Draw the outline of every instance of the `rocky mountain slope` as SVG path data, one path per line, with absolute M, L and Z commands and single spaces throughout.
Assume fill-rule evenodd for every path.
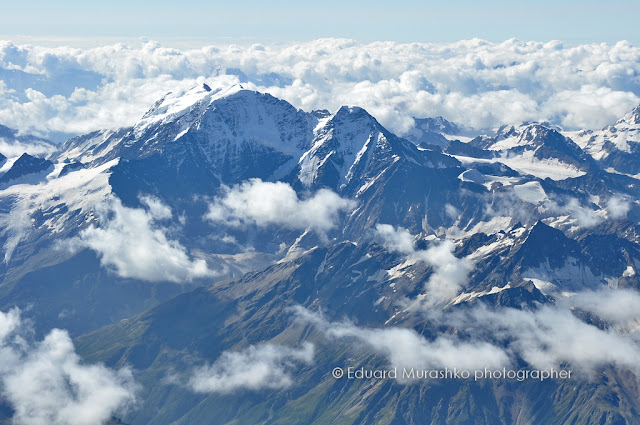
M 456 141 L 460 128 L 444 119 L 422 120 L 406 139 L 390 132 L 363 108 L 343 106 L 336 111 L 302 111 L 275 97 L 236 86 L 217 91 L 204 84 L 183 93 L 171 93 L 158 101 L 133 127 L 92 133 L 71 139 L 52 152 L 7 158 L 0 170 L 0 237 L 4 261 L 0 267 L 0 300 L 4 311 L 17 305 L 34 324 L 38 336 L 57 326 L 70 332 L 83 359 L 116 368 L 130 366 L 139 385 L 137 405 L 111 419 L 129 424 L 258 423 L 417 423 L 486 424 L 637 423 L 640 406 L 634 358 L 637 345 L 640 250 L 638 235 L 640 183 L 615 155 L 633 155 L 635 111 L 601 133 L 566 134 L 539 122 L 504 126 L 494 134 Z M 333 368 L 397 368 L 478 370 L 486 367 L 507 370 L 562 368 L 576 372 L 573 380 L 453 379 L 335 379 Z

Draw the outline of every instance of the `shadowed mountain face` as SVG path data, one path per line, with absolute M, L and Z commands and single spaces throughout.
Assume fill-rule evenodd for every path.
M 504 126 L 495 135 L 478 137 L 467 143 L 454 138 L 463 130 L 441 118 L 416 120 L 420 131 L 403 138 L 388 131 L 363 109 L 354 107 L 308 113 L 270 95 L 235 87 L 215 91 L 205 84 L 183 93 L 169 93 L 131 128 L 93 133 L 71 139 L 45 157 L 27 155 L 8 159 L 0 171 L 0 239 L 4 252 L 0 298 L 5 310 L 17 305 L 32 322 L 38 338 L 54 327 L 68 329 L 84 362 L 104 362 L 109 368 L 131 367 L 139 386 L 136 406 L 113 415 L 113 423 L 140 424 L 260 423 L 483 424 L 638 423 L 640 408 L 636 374 L 640 252 L 638 237 L 640 180 L 617 173 L 580 143 L 543 124 Z M 335 379 L 331 373 L 335 367 L 374 370 L 468 370 L 472 377 Z M 473 371 L 486 367 L 497 370 L 573 370 L 573 379 L 473 379 Z M 425 135 L 442 143 L 418 142 Z M 10 419 L 11 407 L 0 412 Z
M 10 169 L 4 173 L 0 179 L 0 183 L 7 184 L 13 180 L 17 180 L 23 177 L 30 176 L 48 171 L 53 171 L 53 163 L 48 160 L 35 157 L 24 153 L 15 161 Z
M 114 366 L 128 363 L 142 372 L 141 379 L 154 381 L 168 371 L 191 371 L 203 361 L 219 359 L 226 350 L 241 351 L 250 345 L 266 342 L 296 347 L 303 341 L 315 343 L 316 354 L 313 365 L 290 365 L 296 384 L 280 390 L 219 392 L 197 394 L 189 386 L 190 374 L 174 375 L 176 381 L 147 389 L 143 394 L 145 409 L 129 417 L 130 423 L 190 423 L 204 421 L 214 415 L 219 423 L 250 422 L 284 423 L 422 423 L 426 420 L 438 423 L 564 423 L 572 417 L 590 424 L 593 420 L 632 423 L 637 407 L 637 391 L 634 378 L 627 372 L 607 370 L 597 380 L 565 383 L 561 381 L 519 382 L 504 380 L 429 380 L 423 383 L 403 384 L 388 379 L 370 380 L 333 379 L 331 372 L 335 366 L 385 370 L 390 367 L 384 355 L 372 354 L 366 343 L 357 339 L 337 340 L 327 337 L 321 326 L 306 323 L 291 312 L 294 305 L 325 311 L 327 319 L 338 321 L 348 316 L 362 326 L 413 329 L 426 336 L 436 332 L 429 322 L 409 314 L 400 314 L 390 323 L 384 323 L 396 310 L 391 302 L 378 300 L 415 296 L 429 271 L 419 265 L 409 268 L 400 279 L 387 276 L 371 279 L 377 272 L 394 265 L 394 259 L 378 246 L 356 246 L 347 242 L 328 249 L 318 248 L 293 261 L 276 265 L 234 281 L 223 282 L 177 297 L 142 315 L 79 338 L 76 342 L 81 353 Z M 449 307 L 448 311 L 470 308 L 468 303 L 482 303 L 496 309 L 550 302 L 530 281 L 498 293 L 482 295 Z M 522 247 L 506 255 L 522 267 L 521 255 L 540 235 L 530 234 L 517 243 Z M 549 261 L 542 252 L 533 262 Z M 469 293 L 480 292 L 480 285 L 469 289 Z M 159 400 L 164 400 L 161 410 L 155 410 Z M 190 358 L 184 360 L 185 346 Z

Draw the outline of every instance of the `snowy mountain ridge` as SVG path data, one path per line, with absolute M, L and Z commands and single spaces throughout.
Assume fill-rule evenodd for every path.
M 224 418 L 223 422 L 255 423 L 257 417 L 313 422 L 334 423 L 319 416 L 327 399 L 355 413 L 352 423 L 372 423 L 385 416 L 398 423 L 427 418 L 438 424 L 444 411 L 466 424 L 459 399 L 483 393 L 476 405 L 506 412 L 513 407 L 501 387 L 454 380 L 439 383 L 435 391 L 430 381 L 406 385 L 390 381 L 358 389 L 353 380 L 337 380 L 329 374 L 336 365 L 364 364 L 375 368 L 393 361 L 397 342 L 409 337 L 420 350 L 418 361 L 445 348 L 489 346 L 513 364 L 538 365 L 521 346 L 548 354 L 551 331 L 561 344 L 586 326 L 596 343 L 588 352 L 602 355 L 586 366 L 606 368 L 612 357 L 599 351 L 600 338 L 613 338 L 606 310 L 558 310 L 579 298 L 622 296 L 640 287 L 640 180 L 609 169 L 612 165 L 593 158 L 567 136 L 545 124 L 528 123 L 502 127 L 496 134 L 462 142 L 435 130 L 458 131 L 442 120 L 418 122 L 442 145 L 394 136 L 363 108 L 343 106 L 334 112 L 304 112 L 273 96 L 235 86 L 217 91 L 203 85 L 161 98 L 133 127 L 92 133 L 69 140 L 44 159 L 29 154 L 7 159 L 0 170 L 0 240 L 5 260 L 0 265 L 0 301 L 21 308 L 43 335 L 52 326 L 69 329 L 84 357 L 110 365 L 131 365 L 142 383 L 139 407 L 123 413 L 123 422 L 137 424 L 200 423 L 202 417 Z M 608 379 L 595 382 L 528 383 L 515 389 L 523 405 L 551 399 L 554 408 L 540 409 L 546 421 L 559 405 L 585 423 L 595 414 L 599 423 L 613 423 L 618 416 L 632 417 L 639 408 L 632 384 Z M 207 373 L 226 359 L 243 358 L 260 366 L 264 349 L 276 366 L 303 358 L 285 387 L 261 388 L 249 396 L 205 390 L 194 393 L 184 372 L 202 363 Z M 598 402 L 588 412 L 566 401 L 576 392 L 587 393 Z M 363 333 L 383 345 L 380 350 L 352 341 Z M 552 361 L 586 363 L 563 351 Z M 535 327 L 524 332 L 510 325 L 514 318 Z M 636 329 L 625 318 L 610 322 L 621 329 Z M 441 407 L 429 405 L 431 394 L 439 394 Z M 527 423 L 539 418 L 518 407 Z M 350 338 L 346 343 L 337 336 L 336 326 Z M 620 398 L 631 407 L 606 404 Z M 508 416 L 487 423 L 513 423 Z M 465 314 L 478 315 L 474 320 L 459 322 Z M 635 126 L 630 116 L 623 125 Z

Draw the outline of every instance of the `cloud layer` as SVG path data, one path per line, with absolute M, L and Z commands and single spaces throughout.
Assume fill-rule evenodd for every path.
M 412 124 L 411 118 L 440 115 L 465 125 L 480 128 L 527 120 L 544 120 L 569 128 L 598 128 L 613 122 L 640 102 L 640 49 L 627 43 L 566 46 L 557 41 L 545 43 L 510 40 L 498 44 L 477 39 L 450 43 L 409 43 L 379 42 L 364 44 L 342 39 L 323 39 L 296 45 L 209 46 L 182 50 L 163 47 L 153 41 L 138 46 L 114 45 L 87 49 L 17 45 L 7 41 L 0 43 L 0 123 L 32 131 L 46 132 L 84 133 L 97 129 L 132 125 L 165 92 L 185 89 L 205 80 L 250 81 L 255 87 L 285 99 L 305 110 L 324 108 L 335 110 L 342 104 L 363 106 L 393 131 L 403 134 Z
M 321 234 L 335 227 L 340 213 L 355 208 L 355 201 L 345 199 L 328 189 L 321 189 L 307 199 L 301 200 L 291 186 L 282 182 L 264 182 L 259 179 L 251 179 L 238 185 L 227 189 L 223 195 L 215 199 L 210 205 L 206 218 L 213 222 L 236 226 L 254 225 L 261 226 L 276 225 L 291 229 L 311 229 Z
M 71 339 L 66 331 L 55 329 L 49 332 L 42 341 L 30 342 L 31 328 L 21 319 L 19 310 L 15 309 L 5 313 L 0 311 L 0 384 L 2 388 L 2 397 L 8 401 L 14 411 L 13 422 L 19 425 L 96 425 L 105 423 L 118 411 L 134 401 L 136 387 L 130 371 L 126 369 L 115 371 L 100 365 L 92 365 L 84 364 L 75 352 Z

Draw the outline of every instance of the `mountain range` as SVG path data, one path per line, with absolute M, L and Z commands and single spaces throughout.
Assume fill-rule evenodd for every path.
M 0 138 L 45 148 L 22 152 L 12 150 L 0 159 L 0 237 L 4 260 L 0 267 L 0 302 L 3 312 L 17 306 L 33 324 L 35 338 L 42 338 L 54 327 L 68 330 L 83 361 L 132 370 L 138 386 L 134 406 L 114 412 L 110 424 L 421 424 L 640 424 L 640 394 L 633 362 L 640 320 L 633 297 L 639 282 L 640 107 L 601 131 L 566 132 L 547 123 L 508 124 L 487 135 L 438 118 L 420 118 L 404 137 L 393 134 L 361 107 L 305 112 L 280 99 L 236 85 L 216 90 L 204 84 L 182 93 L 168 93 L 132 127 L 75 136 L 58 147 L 0 126 Z M 334 367 L 376 369 L 395 367 L 479 369 L 482 365 L 522 369 L 567 368 L 576 372 L 574 380 L 469 380 L 335 379 Z M 630 343 L 628 351 L 597 343 L 619 338 Z M 10 404 L 0 409 L 2 420 L 9 424 L 15 409 Z

